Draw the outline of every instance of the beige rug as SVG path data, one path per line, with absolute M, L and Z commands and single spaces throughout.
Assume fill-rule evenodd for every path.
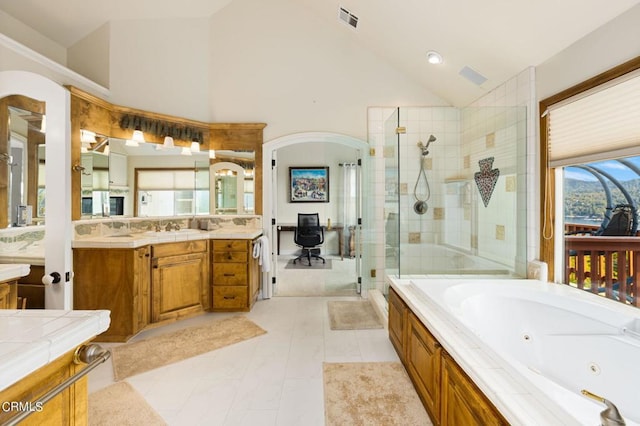
M 379 363 L 324 363 L 323 368 L 325 412 L 325 425 L 330 426 L 339 426 L 348 425 L 352 426 L 365 425 L 405 426 L 414 425 L 418 426 L 432 425 L 430 419 L 401 363 L 397 362 L 381 362 Z
M 215 321 L 205 325 L 192 327 L 153 337 L 129 344 L 119 346 L 112 348 L 112 358 L 115 380 L 118 381 L 128 377 L 226 346 L 266 333 L 267 332 L 243 316 L 235 316 L 227 319 Z
M 166 425 L 166 423 L 153 409 L 137 391 L 126 382 L 119 382 L 98 391 L 89 395 L 88 406 L 88 415 L 89 425 L 94 426 L 100 426 L 143 425 L 147 426 L 162 425 Z
M 328 307 L 330 323 L 330 329 L 335 330 L 375 329 L 384 327 L 382 322 L 369 300 L 364 301 L 328 301 Z

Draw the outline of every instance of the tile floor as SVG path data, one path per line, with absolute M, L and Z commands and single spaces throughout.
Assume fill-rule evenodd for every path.
M 331 260 L 331 268 L 322 270 L 314 269 L 306 269 L 303 261 L 299 269 L 289 269 L 285 268 L 288 262 L 296 256 L 292 255 L 279 255 L 277 262 L 277 284 L 274 294 L 278 296 L 357 296 L 356 286 L 357 278 L 355 259 L 341 258 L 337 255 L 323 255 L 326 260 Z M 315 259 L 311 262 L 321 262 Z
M 335 331 L 330 329 L 327 311 L 327 300 L 354 300 L 358 297 L 276 297 L 258 301 L 251 312 L 244 314 L 266 330 L 267 334 L 161 368 L 126 379 L 170 425 L 290 425 L 324 425 L 322 362 L 359 362 L 398 361 L 397 356 L 388 338 L 386 329 Z M 140 333 L 132 341 L 150 336 L 234 314 L 209 313 L 204 315 Z M 110 360 L 89 374 L 89 393 L 93 392 L 114 382 Z

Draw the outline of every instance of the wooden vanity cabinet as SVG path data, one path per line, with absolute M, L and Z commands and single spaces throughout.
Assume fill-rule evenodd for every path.
M 101 341 L 113 341 L 122 342 L 127 340 L 148 325 L 150 321 L 150 249 L 148 245 L 134 249 L 100 248 L 73 248 L 74 276 L 74 309 L 85 310 L 106 309 L 110 310 L 111 323 L 109 329 L 100 335 L 96 340 Z
M 508 425 L 506 421 L 490 401 L 457 364 L 453 358 L 445 352 L 437 340 L 392 288 L 389 288 L 389 335 L 392 343 L 398 352 L 401 360 L 415 388 L 434 424 L 442 426 L 473 425 Z
M 254 259 L 252 255 L 254 240 L 238 239 L 221 239 L 212 241 L 213 246 L 212 253 L 212 264 L 213 270 L 212 277 L 213 311 L 250 311 L 257 298 L 260 286 L 260 271 L 258 263 L 258 259 Z
M 473 382 L 449 355 L 444 352 L 443 357 L 442 373 L 441 426 L 474 425 L 509 425 Z
M 0 283 L 0 309 L 17 309 L 17 280 L 8 281 Z
M 406 335 L 408 315 L 409 310 L 405 304 L 393 289 L 389 288 L 388 300 L 389 318 L 389 324 L 388 329 L 389 333 L 389 337 L 403 364 L 405 361 Z
M 181 242 L 160 244 L 151 246 L 152 255 L 151 292 L 151 323 L 180 318 L 210 309 L 210 295 L 208 282 L 209 272 L 209 252 L 207 239 Z
M 88 425 L 88 376 L 83 377 L 65 389 L 46 403 L 38 410 L 34 402 L 73 375 L 87 366 L 75 364 L 73 360 L 75 349 L 61 356 L 50 363 L 42 367 L 0 392 L 0 402 L 33 402 L 30 406 L 34 411 L 30 416 L 20 422 L 20 426 L 65 425 Z M 0 413 L 0 424 L 4 424 L 19 413 L 19 411 L 3 409 Z
M 434 423 L 438 424 L 440 419 L 441 375 L 441 369 L 442 349 L 440 344 L 413 313 L 409 312 L 406 324 L 408 329 L 405 359 L 405 367 L 414 384 L 418 394 L 422 400 Z

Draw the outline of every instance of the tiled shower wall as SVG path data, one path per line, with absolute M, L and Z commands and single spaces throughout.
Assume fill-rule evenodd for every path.
M 406 127 L 406 134 L 400 134 L 400 170 L 401 254 L 403 265 L 412 262 L 420 265 L 428 254 L 415 244 L 422 243 L 449 244 L 500 262 L 515 263 L 517 273 L 524 274 L 526 270 L 527 253 L 537 253 L 535 210 L 527 206 L 536 206 L 535 191 L 527 191 L 527 181 L 536 176 L 535 83 L 534 68 L 528 68 L 464 109 L 450 107 L 400 107 L 399 126 Z M 385 270 L 385 222 L 389 205 L 385 205 L 385 157 L 394 154 L 385 148 L 385 125 L 394 121 L 388 119 L 396 113 L 396 108 L 370 107 L 368 114 L 369 143 L 375 152 L 371 166 L 372 193 L 369 202 L 373 211 L 375 227 L 372 238 L 372 268 L 376 271 L 375 288 L 382 288 Z M 479 170 L 478 160 L 491 156 L 495 157 L 493 168 L 501 168 L 501 173 L 493 196 L 486 209 L 477 209 L 478 220 L 472 225 L 469 203 L 470 197 L 478 196 L 473 174 Z M 429 153 L 425 166 L 431 189 L 428 213 L 419 216 L 413 210 L 413 191 L 419 171 L 421 150 L 416 146 L 419 141 L 426 142 L 431 133 L 438 139 L 429 146 Z M 422 180 L 418 187 L 419 193 L 425 194 Z M 517 238 L 518 248 L 514 256 L 513 248 Z

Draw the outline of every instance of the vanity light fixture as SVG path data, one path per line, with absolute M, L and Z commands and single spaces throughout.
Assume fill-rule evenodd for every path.
M 191 144 L 191 148 L 190 148 L 192 152 L 200 152 L 200 144 L 198 140 L 194 138 Z
M 214 149 L 210 149 L 212 150 L 209 150 L 209 157 L 210 159 L 214 159 L 216 158 L 216 154 Z
M 139 145 L 138 141 L 131 139 L 127 139 L 129 140 L 126 140 L 125 146 L 132 147 L 138 147 Z
M 139 143 L 144 143 L 145 141 L 143 133 L 139 126 L 137 126 L 134 131 L 132 136 L 132 140 Z
M 443 59 L 441 55 L 438 52 L 434 51 L 428 51 L 426 54 L 428 62 L 431 64 L 441 64 L 443 63 Z
M 80 132 L 80 139 L 82 143 L 89 143 L 87 144 L 94 143 L 96 140 L 96 133 L 88 130 L 81 129 Z
M 174 138 L 169 135 L 167 135 L 164 137 L 163 148 L 168 149 L 174 148 Z
M 192 155 L 192 150 L 187 147 L 182 147 L 181 154 L 181 155 L 190 156 Z

